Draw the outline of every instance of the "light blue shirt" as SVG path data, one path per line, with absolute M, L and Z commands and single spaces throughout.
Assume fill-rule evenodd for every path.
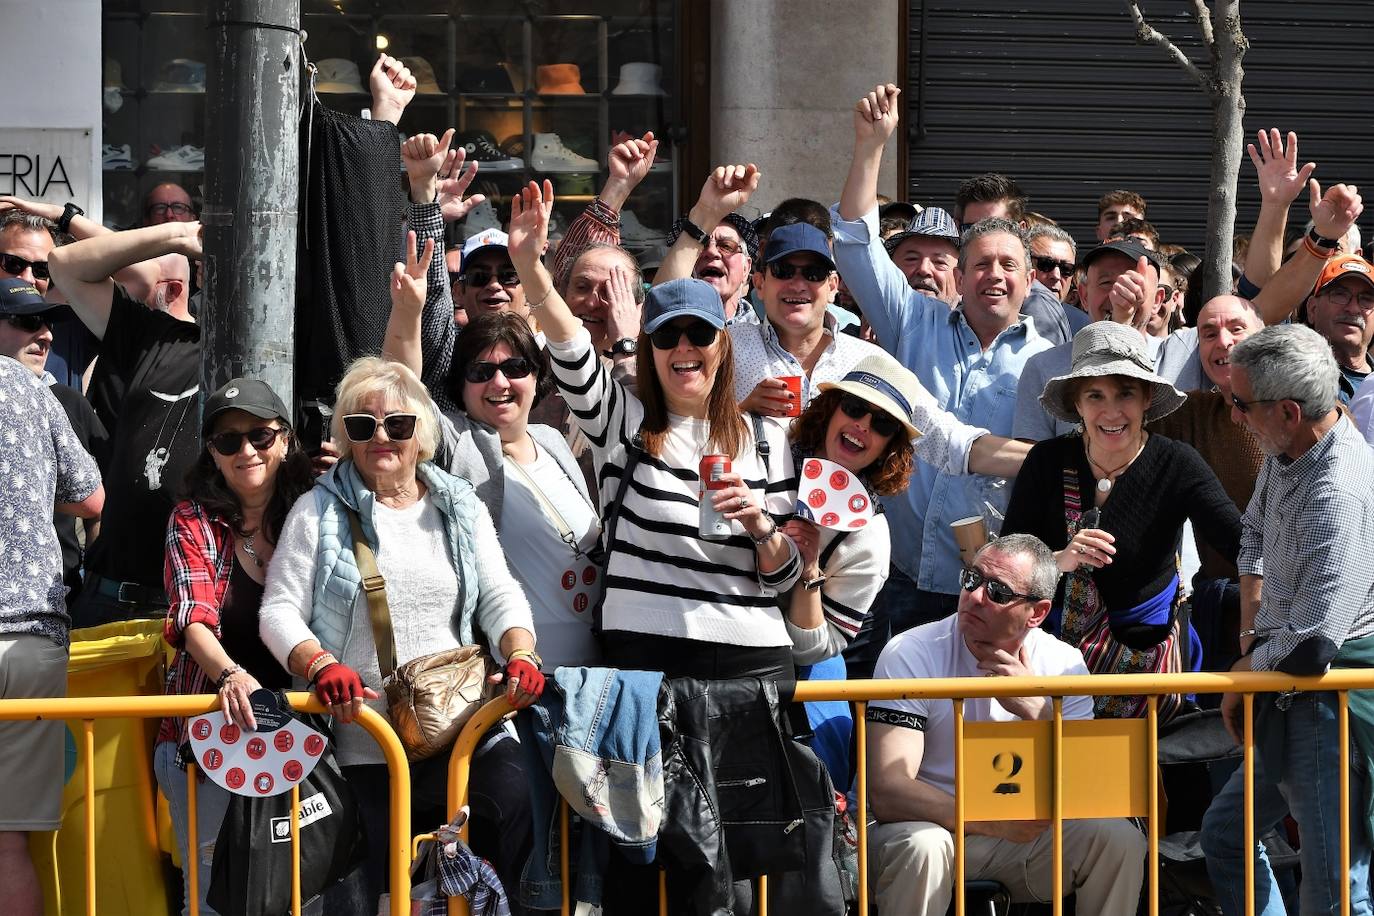
M 835 256 L 840 273 L 883 346 L 916 375 L 940 406 L 964 423 L 984 428 L 996 435 L 1011 436 L 1020 373 L 1029 357 L 1051 347 L 1025 316 L 1004 331 L 984 350 L 961 310 L 911 289 L 904 274 L 890 259 L 878 234 L 876 208 L 859 221 L 841 220 L 837 208 L 832 208 Z M 907 492 L 884 500 L 892 535 L 892 563 L 925 591 L 956 594 L 960 561 L 949 523 L 962 518 L 982 514 L 985 498 L 1003 511 L 1009 490 L 999 479 L 978 475 L 955 476 L 917 460 Z

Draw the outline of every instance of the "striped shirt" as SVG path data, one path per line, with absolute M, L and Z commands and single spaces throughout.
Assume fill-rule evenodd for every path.
M 773 574 L 760 573 L 753 543 L 736 522 L 733 535 L 722 542 L 699 537 L 699 462 L 706 448 L 707 424 L 702 420 L 674 416 L 660 456 L 642 455 L 634 469 L 611 545 L 603 614 L 603 628 L 753 647 L 776 647 L 792 645 L 776 597 L 797 582 L 801 560 L 789 540 L 790 559 Z M 617 494 L 631 443 L 643 422 L 644 408 L 593 354 L 589 335 L 584 328 L 568 342 L 547 341 L 555 378 L 576 422 L 590 441 L 605 516 Z M 731 463 L 775 518 L 793 513 L 796 489 L 793 463 L 783 427 L 770 419 L 762 422 L 770 452 L 767 469 L 750 432 L 740 453 Z
M 1240 574 L 1264 577 L 1261 601 L 1254 623 L 1259 636 L 1251 657 L 1251 668 L 1298 674 L 1322 673 L 1345 641 L 1374 634 L 1374 568 L 1369 559 L 1374 543 L 1374 455 L 1350 419 L 1342 416 L 1331 430 L 1298 459 L 1266 457 L 1245 515 L 1238 566 Z

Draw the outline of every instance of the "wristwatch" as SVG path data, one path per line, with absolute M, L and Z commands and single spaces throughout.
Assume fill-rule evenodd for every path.
M 86 214 L 84 210 L 74 203 L 68 202 L 65 206 L 63 212 L 56 222 L 57 229 L 64 234 L 70 234 L 70 223 L 73 217 Z
M 609 358 L 614 358 L 618 356 L 631 356 L 637 354 L 637 342 L 636 338 L 630 337 L 624 337 L 616 340 L 608 349 L 603 351 L 603 355 Z
M 1329 239 L 1324 237 L 1319 234 L 1314 226 L 1309 232 L 1307 237 L 1312 244 L 1318 248 L 1328 253 L 1334 252 L 1338 247 L 1340 243 L 1340 239 Z
M 704 247 L 710 243 L 710 236 L 701 228 L 688 218 L 684 216 L 679 220 L 679 224 L 683 232 Z
M 810 591 L 814 591 L 819 590 L 827 579 L 827 575 L 821 574 L 813 579 L 804 580 L 802 584 L 805 590 Z

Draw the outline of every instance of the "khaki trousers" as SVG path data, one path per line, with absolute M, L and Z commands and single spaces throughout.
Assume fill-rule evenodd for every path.
M 882 916 L 945 916 L 954 892 L 954 841 L 950 831 L 930 822 L 899 822 L 873 826 L 869 831 L 871 885 Z M 1077 893 L 1077 912 L 1099 916 L 1135 916 L 1143 878 L 1147 839 L 1126 819 L 1064 820 L 1064 893 Z M 1052 831 L 1048 829 L 1033 842 L 1022 844 L 990 837 L 966 835 L 965 877 L 998 881 L 1007 888 L 1015 902 L 1049 902 L 1051 894 Z

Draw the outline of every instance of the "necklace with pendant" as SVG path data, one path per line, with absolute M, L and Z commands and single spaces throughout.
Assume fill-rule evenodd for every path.
M 264 568 L 264 563 L 254 549 L 256 531 L 241 542 L 245 551 L 256 564 L 259 569 Z
M 1108 494 L 1114 485 L 1114 478 L 1132 464 L 1144 449 L 1144 439 L 1131 458 L 1121 465 L 1110 470 L 1093 458 L 1091 454 L 1090 445 L 1085 442 L 1085 452 L 1091 465 L 1101 472 L 1101 477 L 1098 481 L 1096 487 L 1099 493 Z

